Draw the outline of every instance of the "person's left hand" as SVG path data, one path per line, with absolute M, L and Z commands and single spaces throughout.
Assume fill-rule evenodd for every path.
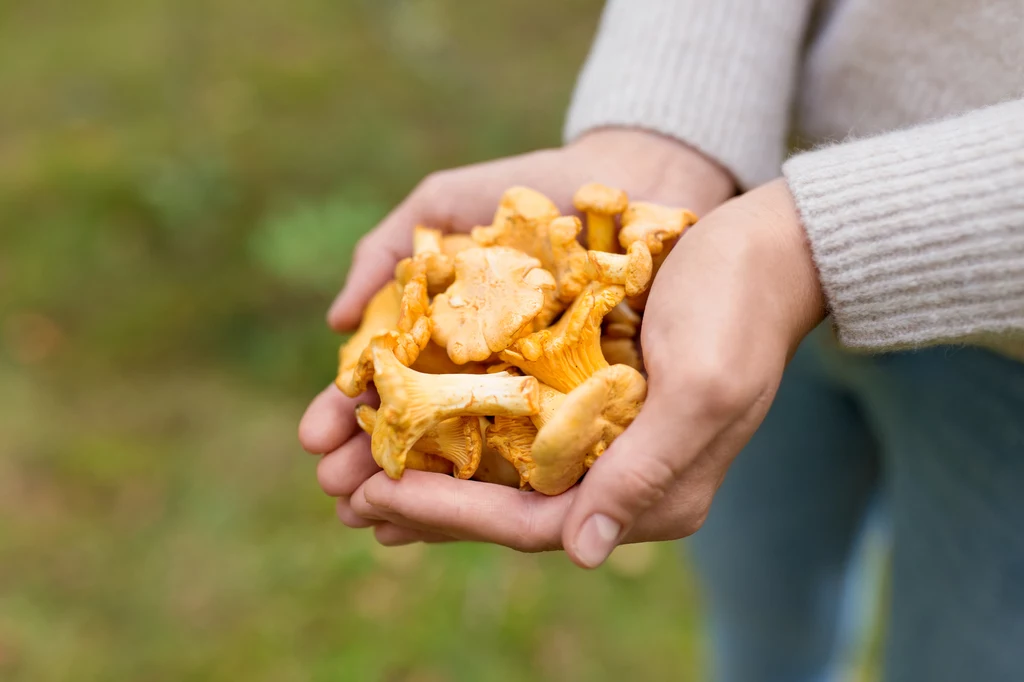
M 642 342 L 649 379 L 648 398 L 637 420 L 609 447 L 576 488 L 554 497 L 409 470 L 396 482 L 377 472 L 339 502 L 339 517 L 361 527 L 375 520 L 377 540 L 385 544 L 454 539 L 492 542 L 528 552 L 564 548 L 576 563 L 587 568 L 600 565 L 618 543 L 678 539 L 698 531 L 730 464 L 761 423 L 774 397 L 785 366 L 803 337 L 823 319 L 824 300 L 809 248 L 787 185 L 780 179 L 725 204 L 695 225 L 673 250 L 654 283 L 643 321 Z

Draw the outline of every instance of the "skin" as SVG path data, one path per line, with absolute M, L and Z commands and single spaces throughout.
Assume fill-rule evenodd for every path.
M 533 185 L 569 212 L 574 189 L 590 180 L 621 187 L 636 199 L 687 207 L 704 217 L 673 249 L 653 284 L 641 332 L 649 376 L 648 398 L 640 415 L 597 462 L 580 485 L 555 497 L 409 470 L 399 481 L 389 479 L 373 465 L 368 440 L 355 424 L 352 408 L 357 403 L 330 386 L 312 402 L 300 425 L 300 440 L 308 451 L 323 455 L 317 477 L 325 492 L 338 498 L 338 517 L 349 527 L 373 527 L 377 540 L 385 545 L 456 540 L 492 542 L 523 551 L 565 550 L 578 565 L 589 568 L 600 565 L 616 544 L 683 538 L 699 530 L 731 462 L 764 419 L 788 361 L 801 341 L 824 317 L 824 300 L 805 235 L 786 184 L 780 179 L 727 202 L 735 189 L 727 172 L 685 145 L 651 134 L 621 130 L 596 131 L 571 146 L 447 172 L 428 180 L 363 241 L 348 283 L 327 317 L 337 330 L 352 327 L 371 294 L 388 279 L 393 264 L 405 254 L 388 251 L 411 241 L 412 226 L 421 222 L 464 231 L 476 224 L 486 224 L 503 189 L 512 184 Z

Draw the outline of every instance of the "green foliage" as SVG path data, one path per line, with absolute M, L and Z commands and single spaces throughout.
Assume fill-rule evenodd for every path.
M 315 459 L 300 453 L 293 434 L 304 405 L 332 376 L 338 339 L 323 325 L 323 311 L 343 280 L 351 247 L 419 178 L 432 170 L 557 143 L 562 111 L 598 16 L 601 0 L 474 2 L 459 0 L 123 1 L 39 2 L 0 4 L 0 488 L 0 680 L 15 682 L 139 680 L 334 680 L 412 682 L 663 679 L 692 678 L 698 668 L 695 589 L 670 547 L 623 551 L 612 568 L 585 575 L 558 555 L 535 557 L 472 545 L 382 552 L 367 532 L 345 531 L 315 483 Z
M 254 261 L 270 275 L 297 289 L 308 289 L 314 292 L 327 290 L 338 284 L 338 273 L 347 270 L 351 253 L 360 234 L 377 223 L 387 212 L 383 204 L 364 203 L 335 195 L 322 204 L 296 203 L 277 209 L 269 214 L 252 234 L 248 244 Z

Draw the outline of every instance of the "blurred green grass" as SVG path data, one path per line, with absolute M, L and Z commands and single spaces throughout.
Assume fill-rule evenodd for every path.
M 337 341 L 322 324 L 323 311 L 342 280 L 353 241 L 429 171 L 557 143 L 563 109 L 596 22 L 600 0 L 474 2 L 453 0 L 294 0 L 290 3 L 231 0 L 40 0 L 0 4 L 0 553 L 0 679 L 30 682 L 112 680 L 343 680 L 405 682 L 548 680 L 694 679 L 701 669 L 696 588 L 668 545 L 629 549 L 597 573 L 582 573 L 560 555 L 526 556 L 480 545 L 380 550 L 368 534 L 344 530 L 315 483 L 314 460 L 300 452 L 293 433 L 306 401 L 331 378 Z

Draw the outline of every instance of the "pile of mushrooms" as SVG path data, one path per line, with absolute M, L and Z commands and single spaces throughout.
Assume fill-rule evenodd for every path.
M 584 224 L 574 215 L 562 215 L 551 199 L 532 189 L 516 186 L 504 193 L 491 225 L 474 228 L 470 234 L 445 235 L 438 229 L 415 227 L 412 256 L 398 263 L 394 277 L 367 305 L 360 327 L 340 349 L 337 387 L 351 398 L 362 394 L 372 381 L 381 400 L 379 409 L 360 404 L 356 409 L 357 422 L 370 436 L 375 462 L 392 478 L 400 478 L 406 469 L 443 473 L 557 495 L 572 487 L 637 415 L 646 396 L 646 380 L 638 341 L 647 288 L 671 247 L 697 217 L 689 211 L 629 200 L 624 191 L 589 183 L 576 192 L 573 205 L 586 219 L 586 249 L 578 240 Z

